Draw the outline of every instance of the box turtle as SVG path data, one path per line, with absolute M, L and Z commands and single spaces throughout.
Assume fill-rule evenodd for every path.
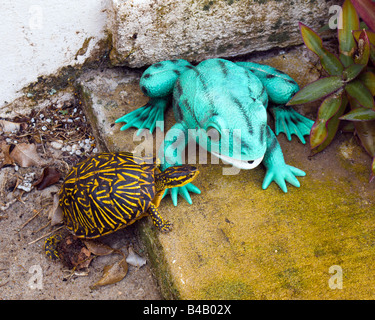
M 59 194 L 59 207 L 53 220 L 61 222 L 78 238 L 91 239 L 106 235 L 128 226 L 146 215 L 150 215 L 155 226 L 161 231 L 165 232 L 170 230 L 171 226 L 170 222 L 162 218 L 157 209 L 163 196 L 165 189 L 182 186 L 192 181 L 200 172 L 192 165 L 173 166 L 161 172 L 157 163 L 150 158 L 135 157 L 133 153 L 123 152 L 116 153 L 101 153 L 80 162 L 71 168 L 61 187 Z M 47 256 L 55 256 L 55 240 L 53 236 L 46 240 L 45 249 Z

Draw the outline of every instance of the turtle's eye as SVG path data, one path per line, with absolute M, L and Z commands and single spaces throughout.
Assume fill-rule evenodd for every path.
M 219 130 L 212 126 L 208 126 L 206 131 L 208 136 L 209 136 L 211 141 L 216 142 L 220 141 L 221 137 Z

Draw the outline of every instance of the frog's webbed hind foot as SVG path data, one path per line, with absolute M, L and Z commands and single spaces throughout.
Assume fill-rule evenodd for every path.
M 271 106 L 270 110 L 274 116 L 275 120 L 275 127 L 276 135 L 279 135 L 280 132 L 282 132 L 286 135 L 288 140 L 291 141 L 291 137 L 294 133 L 304 145 L 306 142 L 304 138 L 305 135 L 309 135 L 312 127 L 315 122 L 303 116 L 296 112 L 293 108 L 284 106 Z
M 138 135 L 145 129 L 149 129 L 152 134 L 155 127 L 159 127 L 162 132 L 164 129 L 164 113 L 168 103 L 168 99 L 164 98 L 152 98 L 147 104 L 142 107 L 135 110 L 117 119 L 115 123 L 125 122 L 126 124 L 120 129 L 123 131 L 131 127 L 139 128 L 137 135 Z

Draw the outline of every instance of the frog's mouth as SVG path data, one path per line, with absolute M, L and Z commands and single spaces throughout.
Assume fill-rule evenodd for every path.
M 262 161 L 264 157 L 264 155 L 260 158 L 253 160 L 240 160 L 236 159 L 223 155 L 219 154 L 215 152 L 210 152 L 214 155 L 221 159 L 226 163 L 232 164 L 235 167 L 242 169 L 248 170 L 256 168 Z

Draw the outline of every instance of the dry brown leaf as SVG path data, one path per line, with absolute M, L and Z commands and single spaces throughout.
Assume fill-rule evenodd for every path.
M 104 267 L 103 272 L 102 278 L 93 285 L 90 287 L 93 291 L 94 290 L 101 286 L 112 284 L 116 283 L 122 280 L 126 275 L 128 271 L 128 265 L 126 261 L 125 257 L 120 260 L 116 262 L 112 265 L 108 265 Z
M 11 121 L 4 120 L 0 120 L 0 132 L 8 132 L 19 131 L 21 127 L 21 123 L 9 122 Z
M 83 241 L 85 245 L 92 254 L 99 256 L 108 255 L 114 252 L 115 250 L 109 246 L 106 245 L 98 241 L 92 240 L 83 240 Z
M 9 145 L 4 141 L 2 141 L 0 145 L 0 170 L 3 166 L 11 164 L 10 165 L 14 163 L 13 159 L 10 157 L 9 153 L 10 145 Z
M 45 162 L 39 155 L 37 151 L 37 148 L 35 144 L 20 143 L 16 145 L 10 154 L 10 156 L 18 165 L 22 167 L 39 166 L 45 164 Z
M 43 172 L 40 178 L 33 184 L 37 189 L 38 190 L 42 190 L 49 186 L 54 184 L 59 181 L 60 177 L 60 172 L 56 169 L 53 167 L 47 167 L 43 169 Z

